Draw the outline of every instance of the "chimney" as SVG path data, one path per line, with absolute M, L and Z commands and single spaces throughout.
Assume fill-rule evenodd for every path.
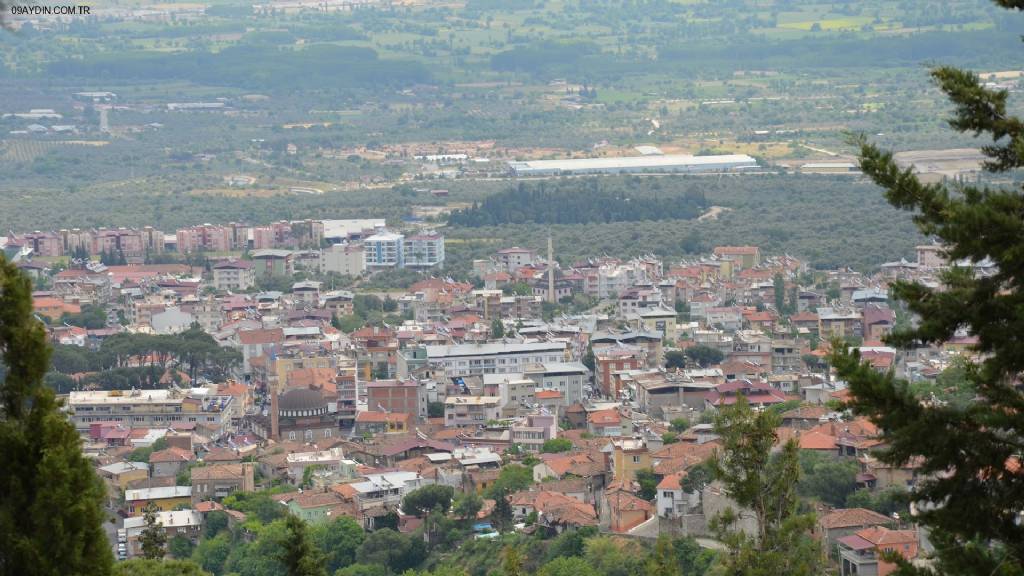
M 271 405 L 270 409 L 271 427 L 271 439 L 275 440 L 275 441 L 279 439 L 279 420 L 278 397 L 278 392 L 276 387 L 271 387 Z

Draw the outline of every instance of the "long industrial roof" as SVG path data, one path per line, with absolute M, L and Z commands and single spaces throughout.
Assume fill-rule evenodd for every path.
M 658 155 L 626 157 L 610 157 L 556 160 L 517 161 L 509 163 L 510 167 L 519 170 L 564 170 L 568 171 L 661 168 L 680 166 L 703 166 L 723 164 L 745 164 L 756 165 L 756 161 L 753 157 L 743 154 L 715 155 L 702 156 L 680 155 Z

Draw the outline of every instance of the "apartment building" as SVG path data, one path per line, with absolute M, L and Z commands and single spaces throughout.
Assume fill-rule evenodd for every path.
M 364 250 L 366 268 L 399 268 L 404 267 L 405 259 L 405 240 L 402 234 L 383 231 L 364 239 Z
M 489 374 L 507 374 L 522 373 L 529 364 L 557 363 L 566 361 L 568 345 L 564 342 L 535 342 L 525 343 L 503 342 L 492 343 L 481 343 L 427 346 L 427 356 L 429 364 L 444 372 L 449 377 Z
M 71 421 L 79 431 L 87 431 L 93 422 L 110 421 L 119 423 L 129 427 L 167 427 L 179 422 L 200 424 L 220 430 L 229 425 L 234 409 L 229 405 L 234 401 L 231 396 L 209 395 L 204 389 L 182 390 L 157 389 L 153 390 L 72 391 L 69 395 L 68 404 Z
M 343 244 L 335 244 L 323 249 L 320 253 L 320 271 L 326 273 L 330 272 L 353 277 L 362 275 L 366 270 L 367 263 L 364 246 L 357 243 L 345 243 Z
M 449 427 L 481 426 L 492 420 L 498 420 L 501 416 L 501 396 L 448 396 L 445 400 L 445 425 Z
M 219 291 L 245 291 L 255 285 L 255 268 L 252 262 L 241 260 L 231 260 L 214 265 L 213 269 L 213 280 L 214 288 Z
M 547 362 L 528 366 L 524 371 L 524 376 L 534 381 L 538 389 L 547 390 L 554 390 L 560 392 L 562 400 L 564 406 L 584 402 L 585 396 L 585 388 L 590 380 L 590 370 L 580 362 Z
M 421 234 L 408 237 L 404 242 L 404 259 L 406 267 L 430 267 L 435 266 L 443 262 L 445 258 L 445 252 L 444 237 L 439 234 Z
M 378 380 L 366 383 L 365 387 L 367 398 L 367 410 L 374 411 L 411 414 L 414 418 L 425 418 L 427 406 L 426 389 L 414 380 Z

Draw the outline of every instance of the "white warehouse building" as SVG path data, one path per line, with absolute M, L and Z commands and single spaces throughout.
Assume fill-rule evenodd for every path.
M 668 172 L 679 173 L 689 173 L 739 171 L 759 168 L 757 162 L 753 157 L 743 154 L 725 155 L 694 156 L 688 155 L 653 155 L 629 157 L 610 157 L 555 160 L 515 161 L 509 163 L 510 170 L 517 176 L 530 176 L 584 174 L 662 173 Z

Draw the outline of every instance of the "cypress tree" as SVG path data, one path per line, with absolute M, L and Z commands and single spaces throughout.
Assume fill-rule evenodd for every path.
M 53 392 L 44 385 L 43 379 L 49 365 L 50 351 L 43 326 L 32 316 L 31 281 L 0 255 L 0 351 L 7 369 L 5 378 L 0 385 L 0 543 L 0 576 L 51 575 L 108 575 L 112 569 L 112 552 L 102 528 L 105 488 L 82 453 L 80 437 L 61 410 Z
M 143 515 L 145 526 L 140 535 L 139 540 L 142 550 L 145 559 L 156 560 L 164 559 L 165 553 L 165 545 L 167 541 L 167 534 L 165 529 L 162 524 L 158 524 L 156 516 L 160 509 L 153 502 L 149 502 L 143 509 Z
M 283 544 L 283 549 L 279 559 L 286 569 L 287 576 L 326 576 L 324 557 L 319 549 L 315 547 L 307 534 L 305 523 L 297 516 L 289 515 L 286 520 L 287 536 Z
M 943 287 L 936 289 L 912 282 L 896 282 L 892 293 L 920 318 L 919 326 L 897 329 L 886 342 L 903 348 L 946 342 L 966 327 L 976 338 L 980 360 L 966 364 L 965 383 L 978 392 L 976 400 L 966 405 L 923 404 L 905 381 L 863 365 L 857 352 L 837 349 L 831 359 L 840 377 L 850 384 L 852 411 L 872 419 L 882 430 L 886 450 L 879 455 L 884 462 L 902 464 L 914 459 L 920 460 L 919 479 L 911 494 L 919 512 L 917 520 L 928 528 L 939 550 L 937 566 L 941 573 L 998 575 L 1024 574 L 1024 395 L 1019 384 L 1024 367 L 1024 200 L 1020 190 L 978 184 L 951 187 L 943 183 L 923 184 L 911 170 L 898 167 L 891 154 L 861 139 L 861 169 L 884 189 L 890 204 L 913 212 L 919 230 L 942 241 L 950 262 L 991 260 L 998 271 L 988 276 L 976 276 L 971 266 L 952 266 L 940 274 Z M 949 124 L 956 130 L 985 136 L 994 143 L 984 147 L 987 171 L 998 173 L 1024 167 L 1024 121 L 1007 113 L 1007 91 L 986 89 L 975 74 L 948 66 L 934 69 L 931 75 L 955 106 Z M 1002 7 L 1024 10 L 1021 0 L 997 0 Z M 904 574 L 933 572 L 903 566 Z

